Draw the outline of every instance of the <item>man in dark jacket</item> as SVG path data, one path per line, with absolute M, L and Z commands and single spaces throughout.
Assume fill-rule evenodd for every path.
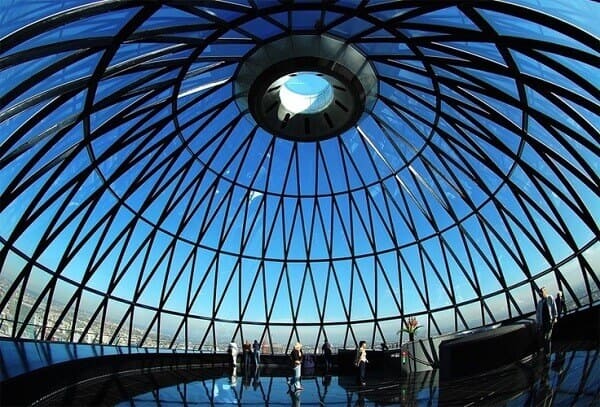
M 551 347 L 551 338 L 553 326 L 557 319 L 557 314 L 556 305 L 553 297 L 549 295 L 545 287 L 541 287 L 539 290 L 540 299 L 537 304 L 536 309 L 536 319 L 538 332 L 543 342 L 544 355 L 549 358 Z
M 558 291 L 556 295 L 555 302 L 556 303 L 557 317 L 559 318 L 566 314 L 567 310 L 564 298 L 562 291 Z
M 331 357 L 332 359 L 332 351 L 331 346 L 327 339 L 323 342 L 322 348 L 322 352 L 326 371 L 330 371 L 332 364 Z

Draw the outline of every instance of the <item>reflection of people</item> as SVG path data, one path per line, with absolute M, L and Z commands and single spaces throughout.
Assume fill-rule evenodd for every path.
M 231 341 L 228 347 L 228 353 L 230 354 L 231 358 L 231 362 L 232 366 L 235 366 L 237 361 L 238 348 L 236 343 L 234 342 L 236 341 Z
M 249 368 L 244 368 L 243 385 L 245 388 L 249 388 L 252 382 L 252 376 Z
M 302 360 L 303 356 L 301 343 L 297 342 L 294 347 L 290 355 L 294 372 L 294 376 L 290 384 L 296 390 L 303 390 L 300 380 L 301 380 L 301 372 Z
M 543 341 L 544 354 L 548 357 L 550 353 L 552 329 L 557 317 L 556 307 L 554 299 L 550 294 L 549 296 L 545 287 L 541 287 L 539 290 L 540 299 L 537 304 L 536 309 L 536 318 L 538 333 Z
M 326 371 L 330 370 L 332 363 L 331 359 L 332 355 L 332 351 L 331 346 L 327 339 L 326 338 L 322 346 L 322 350 L 325 366 Z
M 301 406 L 300 398 L 301 392 L 299 391 L 295 391 L 289 390 L 288 393 L 290 394 L 292 403 L 291 405 L 294 407 L 298 407 Z
M 558 291 L 556 295 L 555 301 L 556 305 L 557 318 L 559 318 L 566 314 L 567 310 L 567 309 L 562 291 Z
M 320 395 L 319 397 L 320 403 L 320 405 L 326 405 L 326 401 L 327 397 L 328 389 L 331 383 L 331 379 L 332 379 L 331 375 L 327 374 L 325 374 L 322 379 L 323 391 Z
M 260 363 L 260 355 L 261 347 L 258 341 L 256 340 L 255 339 L 252 346 L 254 357 L 254 362 L 257 367 Z
M 529 405 L 548 407 L 553 405 L 554 395 L 554 390 L 551 385 L 549 381 L 548 374 L 548 370 L 544 367 L 541 372 L 541 375 L 538 382 L 533 386 L 531 395 L 532 397 L 531 403 L 525 403 Z
M 556 371 L 559 374 L 563 373 L 563 367 L 565 360 L 565 353 L 560 351 L 559 352 L 555 354 L 555 359 L 551 366 L 552 370 Z
M 234 366 L 232 369 L 230 379 L 230 385 L 234 387 L 236 386 L 237 382 L 237 368 Z
M 356 401 L 355 406 L 360 407 L 366 406 L 365 405 L 365 399 L 363 394 L 361 393 L 363 392 L 358 392 L 358 397 Z
M 243 345 L 244 366 L 245 370 L 246 369 L 250 366 L 251 354 L 251 345 L 247 340 Z
M 359 382 L 363 387 L 366 383 L 366 363 L 368 363 L 366 349 L 366 341 L 360 341 L 359 346 L 356 352 L 355 360 L 355 364 L 358 368 L 358 378 Z
M 255 368 L 253 380 L 252 385 L 253 385 L 253 389 L 256 391 L 260 385 L 260 367 L 257 365 Z

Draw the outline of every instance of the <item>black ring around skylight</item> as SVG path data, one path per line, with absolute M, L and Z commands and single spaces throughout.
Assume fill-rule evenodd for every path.
M 250 112 L 258 124 L 274 135 L 295 141 L 311 141 L 324 140 L 341 134 L 357 122 L 364 110 L 365 102 L 365 93 L 359 81 L 351 72 L 329 60 L 304 57 L 291 59 L 281 62 L 262 73 L 256 80 L 251 88 L 248 95 Z M 321 112 L 310 114 L 292 114 L 283 107 L 277 92 L 280 85 L 275 84 L 277 80 L 302 71 L 312 71 L 321 73 L 332 85 L 334 94 L 332 103 Z
M 235 94 L 236 100 L 242 111 L 249 110 L 256 123 L 275 136 L 293 141 L 308 142 L 322 140 L 341 135 L 351 127 L 355 125 L 361 116 L 373 106 L 378 85 L 375 71 L 364 55 L 354 47 L 330 36 L 320 35 L 291 35 L 257 47 L 240 66 L 236 74 Z M 286 110 L 279 100 L 278 91 L 284 77 L 303 71 L 319 73 L 331 83 L 334 95 L 332 103 L 321 112 L 309 114 L 294 114 Z

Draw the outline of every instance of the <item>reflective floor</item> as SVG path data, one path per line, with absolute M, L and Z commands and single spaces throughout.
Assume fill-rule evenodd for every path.
M 312 405 L 335 406 L 432 405 L 447 406 L 451 405 L 566 406 L 600 406 L 600 359 L 598 345 L 585 349 L 575 349 L 571 346 L 556 347 L 549 361 L 540 356 L 512 366 L 472 378 L 441 382 L 436 371 L 399 378 L 381 376 L 369 370 L 367 386 L 358 386 L 353 375 L 327 375 L 320 371 L 304 372 L 302 382 L 305 390 L 297 392 L 290 391 L 286 375 L 292 373 L 287 369 L 263 367 L 244 370 L 240 368 L 224 370 L 220 368 L 173 370 L 158 370 L 106 376 L 85 382 L 56 393 L 42 401 L 37 405 L 118 405 L 123 406 L 186 405 L 224 405 L 263 406 Z

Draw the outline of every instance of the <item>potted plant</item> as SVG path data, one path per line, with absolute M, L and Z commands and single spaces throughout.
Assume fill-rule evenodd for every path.
M 416 317 L 411 317 L 404 321 L 404 323 L 405 327 L 401 329 L 402 330 L 397 333 L 399 335 L 401 331 L 403 332 L 407 332 L 409 336 L 409 341 L 414 341 L 415 334 L 417 330 L 421 327 L 418 323 Z

